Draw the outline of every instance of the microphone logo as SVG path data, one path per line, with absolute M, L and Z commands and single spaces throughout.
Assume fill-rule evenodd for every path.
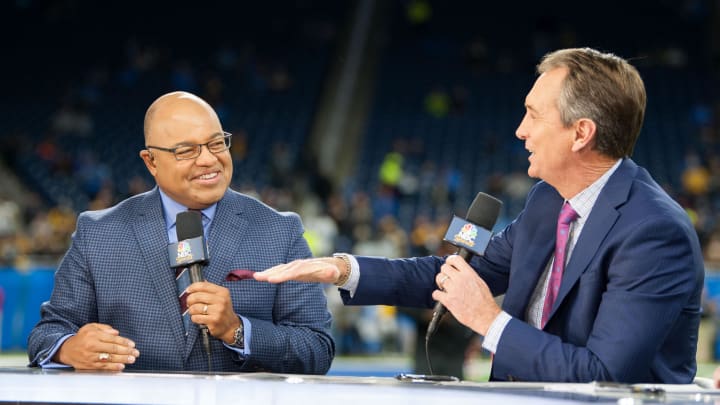
M 168 253 L 170 261 L 170 267 L 174 268 L 181 267 L 185 267 L 189 264 L 202 263 L 206 263 L 209 258 L 207 247 L 202 236 L 181 240 L 176 243 L 170 243 L 168 246 Z
M 183 263 L 191 261 L 193 260 L 192 249 L 190 243 L 183 241 L 178 242 L 176 262 L 179 263 Z
M 459 248 L 463 248 L 476 255 L 482 255 L 492 235 L 492 232 L 459 217 L 454 216 L 450 224 L 443 240 L 452 244 Z
M 459 233 L 457 233 L 454 237 L 455 242 L 459 243 L 463 243 L 469 246 L 473 247 L 475 244 L 475 239 L 478 233 L 477 227 L 472 224 L 468 223 L 463 226 Z

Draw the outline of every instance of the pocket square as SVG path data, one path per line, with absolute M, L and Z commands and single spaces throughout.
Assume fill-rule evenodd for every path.
M 246 279 L 253 279 L 253 277 L 254 271 L 250 270 L 242 269 L 238 269 L 230 271 L 226 277 L 226 281 L 236 281 Z

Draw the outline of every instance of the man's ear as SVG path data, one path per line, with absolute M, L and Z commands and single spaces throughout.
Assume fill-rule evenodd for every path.
M 573 142 L 572 151 L 577 152 L 585 148 L 589 148 L 593 144 L 596 134 L 596 124 L 590 119 L 584 118 L 580 118 L 575 124 L 575 138 Z
M 154 156 L 151 152 L 145 149 L 141 150 L 139 154 L 141 158 L 145 164 L 149 172 L 150 172 L 153 177 L 156 175 L 157 169 Z

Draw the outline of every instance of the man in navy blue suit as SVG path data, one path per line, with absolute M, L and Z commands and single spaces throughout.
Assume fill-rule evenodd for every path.
M 173 92 L 158 98 L 148 109 L 145 119 L 145 148 L 139 154 L 158 185 L 153 190 L 132 197 L 106 210 L 85 212 L 80 215 L 71 245 L 56 273 L 53 295 L 41 308 L 41 319 L 29 336 L 28 351 L 31 366 L 71 366 L 77 369 L 116 370 L 207 371 L 212 364 L 212 371 L 263 371 L 310 374 L 326 374 L 334 355 L 334 344 L 330 332 L 330 316 L 321 286 L 317 284 L 291 283 L 275 286 L 254 281 L 248 274 L 282 263 L 311 256 L 300 219 L 296 214 L 278 212 L 258 201 L 229 189 L 233 168 L 230 152 L 231 134 L 224 132 L 215 111 L 202 99 L 187 92 Z M 183 321 L 174 271 L 168 257 L 168 243 L 177 242 L 176 215 L 189 209 L 200 211 L 210 259 L 203 273 L 206 281 L 191 283 L 187 289 L 187 308 L 191 321 L 186 326 Z M 210 361 L 200 338 L 198 324 L 207 326 L 209 333 Z
M 699 241 L 686 213 L 651 177 L 647 171 L 630 160 L 643 121 L 646 104 L 645 87 L 635 67 L 615 55 L 586 48 L 560 50 L 546 55 L 538 66 L 539 77 L 525 99 L 526 114 L 515 133 L 530 153 L 528 175 L 541 180 L 529 192 L 523 212 L 508 226 L 492 238 L 483 257 L 474 257 L 469 264 L 458 256 L 390 260 L 346 255 L 298 261 L 255 274 L 256 279 L 273 283 L 291 280 L 337 283 L 345 303 L 360 305 L 378 304 L 429 307 L 439 300 L 459 321 L 485 337 L 483 346 L 494 354 L 491 380 L 527 381 L 691 383 L 696 371 L 696 350 L 704 269 Z M 505 294 L 501 308 L 492 297 Z M 564 229 L 557 225 L 561 210 L 564 221 Z

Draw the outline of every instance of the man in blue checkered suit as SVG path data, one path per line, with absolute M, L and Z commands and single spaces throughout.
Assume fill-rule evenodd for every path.
M 145 118 L 145 148 L 139 154 L 158 185 L 150 191 L 132 197 L 106 210 L 85 212 L 80 215 L 71 245 L 56 273 L 53 295 L 41 308 L 41 319 L 29 336 L 28 351 L 31 366 L 71 366 L 77 369 L 199 371 L 263 371 L 285 373 L 322 374 L 328 372 L 335 350 L 330 331 L 331 319 L 321 285 L 295 282 L 277 285 L 257 282 L 246 275 L 275 265 L 311 256 L 300 219 L 296 214 L 278 212 L 258 201 L 229 189 L 233 168 L 229 150 L 231 134 L 223 132 L 217 113 L 203 100 L 186 92 L 173 92 L 158 98 L 149 108 Z M 183 324 L 174 273 L 170 267 L 167 245 L 177 241 L 175 219 L 177 214 L 188 209 L 201 210 L 210 259 L 202 274 L 207 281 L 193 283 L 187 289 L 187 303 L 192 322 L 187 330 Z M 206 325 L 210 335 L 210 360 L 206 354 L 197 325 Z

